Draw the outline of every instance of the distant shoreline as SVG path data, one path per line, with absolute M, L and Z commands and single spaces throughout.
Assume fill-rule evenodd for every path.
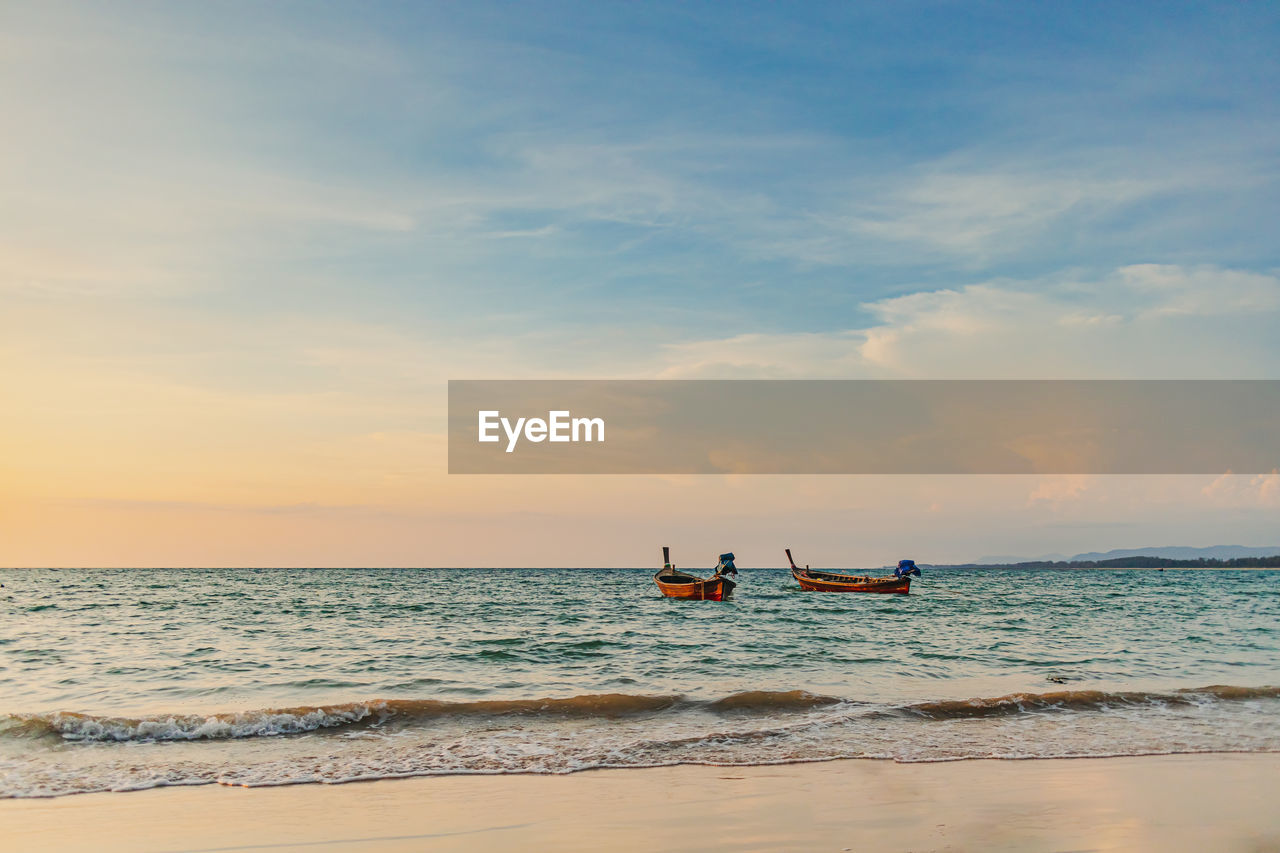
M 1165 568 L 1188 569 L 1219 569 L 1230 570 L 1253 569 L 1280 569 L 1280 555 L 1266 557 L 1251 557 L 1222 560 L 1216 559 L 1180 559 L 1152 557 L 1126 557 L 1097 561 L 1032 561 L 1003 564 L 937 564 L 926 567 L 944 569 L 1161 569 Z

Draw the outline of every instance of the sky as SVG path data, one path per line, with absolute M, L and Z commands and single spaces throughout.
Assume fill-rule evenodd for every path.
M 744 566 L 778 566 L 788 545 L 815 565 L 880 565 L 904 557 L 936 562 L 1159 545 L 1280 544 L 1280 473 L 1224 473 L 1219 477 L 467 477 L 445 473 L 445 381 L 456 378 L 1280 378 L 1280 9 L 1271 4 L 948 3 L 82 4 L 49 2 L 0 6 L 0 566 L 335 565 L 651 565 L 666 543 L 691 567 L 733 548 Z

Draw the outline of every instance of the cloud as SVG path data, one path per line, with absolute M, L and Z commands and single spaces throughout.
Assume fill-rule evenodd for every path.
M 920 245 L 941 252 L 982 258 L 1017 252 L 1059 220 L 1072 213 L 1096 215 L 1170 190 L 1170 181 L 1076 174 L 1029 168 L 1018 171 L 990 172 L 938 171 L 910 178 L 854 206 L 844 225 L 853 234 L 877 240 Z
M 1079 499 L 1095 482 L 1096 478 L 1085 475 L 1066 475 L 1045 480 L 1036 485 L 1029 494 L 1027 500 L 1028 505 L 1034 505 L 1038 503 L 1048 504 L 1055 507 L 1066 502 Z
M 1213 504 L 1229 507 L 1273 507 L 1280 506 L 1280 470 L 1274 469 L 1269 473 L 1256 475 L 1237 475 L 1229 471 L 1218 477 L 1202 489 L 1202 494 Z
M 867 301 L 901 286 L 868 269 L 989 270 L 1018 260 L 1022 274 L 1053 253 L 1110 262 L 1116 245 L 1130 253 L 1136 230 L 1147 258 L 1204 246 L 1214 260 L 1224 239 L 1265 232 L 1267 194 L 1274 185 L 1271 124 L 1183 114 L 1184 124 L 1155 144 L 1087 142 L 1099 121 L 1080 112 L 1039 127 L 1032 140 L 1011 138 L 1008 118 L 1057 113 L 1063 102 L 1001 85 L 957 92 L 983 132 L 927 137 L 937 90 L 851 93 L 841 86 L 841 106 L 854 115 L 885 97 L 921 125 L 851 127 L 827 120 L 817 89 L 797 100 L 740 84 L 731 68 L 703 67 L 705 58 L 602 17 L 602 41 L 568 47 L 540 20 L 426 14 L 432 25 L 389 26 L 387 20 L 258 10 L 230 16 L 189 9 L 156 9 L 125 22 L 91 9 L 32 7 L 5 34 L 0 90 L 10 131 L 0 141 L 0 169 L 9 201 L 0 217 L 0 288 L 27 296 L 264 294 L 330 283 L 336 300 L 446 301 L 466 322 L 501 305 L 549 303 L 608 312 L 636 292 L 659 299 L 678 289 L 692 315 L 719 311 L 730 280 L 782 281 L 802 297 L 828 286 L 833 268 Z M 805 40 L 775 42 L 778 20 L 763 33 L 736 33 L 811 62 L 809 36 L 833 37 L 827 25 L 810 22 Z M 827 72 L 867 73 L 870 53 L 844 50 L 818 63 Z M 634 47 L 651 63 L 616 73 L 619 43 Z M 895 355 L 892 335 L 869 346 L 869 357 Z M 1196 204 L 1193 229 L 1177 226 L 1189 199 Z M 1076 323 L 1107 323 L 1107 315 L 1084 311 Z M 472 299 L 454 297 L 479 280 L 487 286 Z M 783 299 L 753 306 L 757 320 Z
M 1280 282 L 1275 275 L 1246 271 L 1220 269 L 1210 266 L 1186 268 L 1174 265 L 1138 264 L 1125 267 L 1118 271 L 1119 279 L 1136 294 L 1149 298 L 1153 304 L 1144 309 L 1146 316 L 1188 315 L 1195 316 L 1208 316 L 1274 312 L 1280 309 Z
M 694 378 L 795 378 L 815 369 L 838 374 L 858 372 L 865 367 L 864 359 L 858 351 L 859 332 L 846 333 L 744 334 L 725 339 L 671 344 L 664 349 L 663 355 L 668 364 L 657 368 L 656 378 L 669 379 Z
M 996 280 L 953 288 L 923 291 L 866 303 L 863 308 L 879 321 L 876 325 L 827 333 L 743 335 L 668 346 L 659 376 L 693 376 L 973 378 L 1272 378 L 1280 372 L 1280 345 L 1267 330 L 1280 320 L 1280 278 L 1272 275 L 1213 267 L 1142 264 L 1122 267 L 1098 278 L 1060 277 L 1035 280 Z

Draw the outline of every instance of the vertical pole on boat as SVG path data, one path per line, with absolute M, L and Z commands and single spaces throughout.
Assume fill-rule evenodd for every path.
M 669 546 L 663 546 L 663 551 L 664 569 L 670 569 L 671 567 L 669 556 Z

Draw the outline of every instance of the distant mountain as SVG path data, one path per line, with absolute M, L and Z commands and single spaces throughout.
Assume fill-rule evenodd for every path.
M 1034 556 L 1004 555 L 985 555 L 971 562 L 976 565 L 1010 565 L 1033 562 L 1076 561 L 1097 561 L 1121 558 L 1143 556 L 1182 560 L 1193 560 L 1202 558 L 1223 560 L 1280 555 L 1280 546 L 1252 547 L 1233 545 L 1221 545 L 1198 548 L 1183 546 L 1158 546 L 1130 549 L 1115 549 L 1104 552 L 1089 552 L 1068 556 L 1058 553 Z
M 1220 545 L 1206 547 L 1164 546 L 1129 549 L 1115 549 L 1104 552 L 1090 552 L 1077 554 L 1069 558 L 1051 557 L 1041 559 L 1068 559 L 1072 561 L 1096 561 L 1120 558 L 1143 556 L 1183 560 L 1191 560 L 1203 558 L 1224 560 L 1254 557 L 1264 557 L 1280 555 L 1280 545 L 1263 547 L 1250 547 L 1234 545 Z

